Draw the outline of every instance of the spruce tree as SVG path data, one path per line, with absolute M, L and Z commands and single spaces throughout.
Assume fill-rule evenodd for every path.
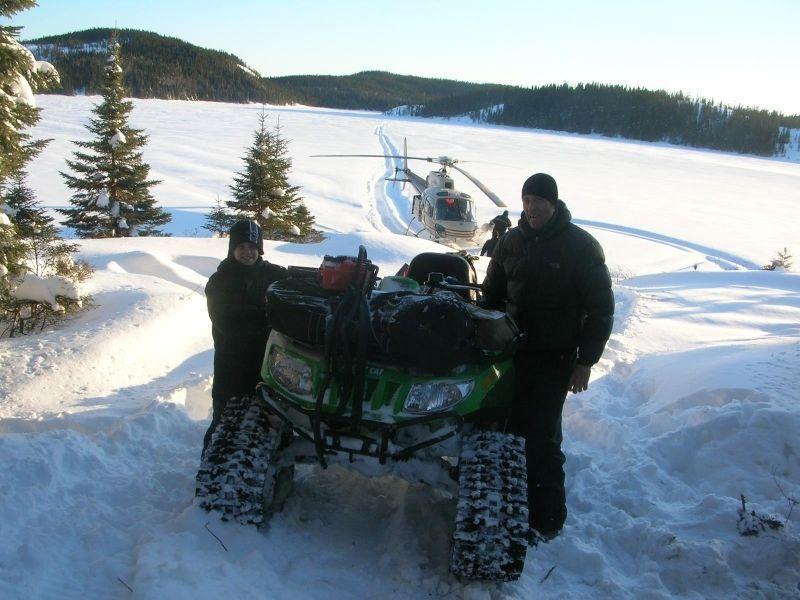
M 67 164 L 74 174 L 61 173 L 68 187 L 74 191 L 70 201 L 74 208 L 58 211 L 67 216 L 64 224 L 74 229 L 79 237 L 88 238 L 163 235 L 159 227 L 169 222 L 172 218 L 158 206 L 150 191 L 151 187 L 160 182 L 148 179 L 150 166 L 142 160 L 142 149 L 148 140 L 141 130 L 130 127 L 128 119 L 134 103 L 125 99 L 126 93 L 123 83 L 123 70 L 120 60 L 120 48 L 116 38 L 112 37 L 105 69 L 101 104 L 92 109 L 95 116 L 86 128 L 95 136 L 91 142 L 74 141 L 80 149 L 75 151 L 73 160 L 67 160 Z
M 85 263 L 74 263 L 71 256 L 78 248 L 77 244 L 68 243 L 60 237 L 59 230 L 54 221 L 37 202 L 33 192 L 27 185 L 25 171 L 19 171 L 8 185 L 8 191 L 3 199 L 11 215 L 10 219 L 16 230 L 18 238 L 23 246 L 26 257 L 26 263 L 29 271 L 40 277 L 56 275 L 80 281 L 88 275 L 89 269 Z
M 225 203 L 233 210 L 237 217 L 255 220 L 261 226 L 265 239 L 300 241 L 318 240 L 321 234 L 313 229 L 314 219 L 299 196 L 299 187 L 289 185 L 288 179 L 292 163 L 288 151 L 288 140 L 282 137 L 279 124 L 270 132 L 266 125 L 266 112 L 262 109 L 259 115 L 259 125 L 254 134 L 253 142 L 243 158 L 244 170 L 235 176 L 234 183 L 230 187 L 234 200 Z
M 207 230 L 220 237 L 227 235 L 231 227 L 236 220 L 236 216 L 231 213 L 218 195 L 215 206 L 205 217 L 205 223 L 202 227 Z
M 38 123 L 40 110 L 35 107 L 33 93 L 40 89 L 58 84 L 58 74 L 51 64 L 35 60 L 32 54 L 16 40 L 22 28 L 8 25 L 0 25 L 0 187 L 17 170 L 40 151 L 47 141 L 32 141 L 24 129 Z M 35 6 L 35 0 L 0 0 L 0 16 L 8 18 L 17 13 Z
M 32 140 L 25 128 L 35 125 L 39 119 L 39 111 L 35 106 L 33 91 L 58 82 L 58 74 L 49 63 L 37 62 L 28 50 L 15 41 L 21 28 L 0 26 L 0 336 L 6 333 L 25 332 L 36 326 L 42 327 L 82 307 L 73 283 L 87 277 L 91 271 L 86 264 L 74 264 L 71 257 L 76 247 L 61 240 L 51 218 L 36 204 L 33 193 L 25 183 L 25 165 L 44 148 L 49 140 Z M 20 291 L 29 278 L 53 277 L 58 301 L 53 304 L 31 299 Z M 0 0 L 0 15 L 7 17 L 36 4 L 33 0 Z

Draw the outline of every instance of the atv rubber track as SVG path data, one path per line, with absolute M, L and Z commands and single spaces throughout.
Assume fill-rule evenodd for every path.
M 477 431 L 464 436 L 459 465 L 458 504 L 450 563 L 450 571 L 462 578 L 501 581 L 510 581 L 518 579 L 523 570 L 527 549 L 529 526 L 525 445 L 524 438 L 509 433 L 490 431 Z
M 196 476 L 196 496 L 199 500 L 199 505 L 206 510 L 220 512 L 222 521 L 234 520 L 240 523 L 261 525 L 265 520 L 264 507 L 270 504 L 273 488 L 272 477 L 268 475 L 270 462 L 281 441 L 279 433 L 270 428 L 266 406 L 261 397 L 253 395 L 230 399 L 215 429 Z

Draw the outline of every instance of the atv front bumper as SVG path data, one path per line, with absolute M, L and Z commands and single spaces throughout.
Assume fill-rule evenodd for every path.
M 406 460 L 418 452 L 437 445 L 456 441 L 464 423 L 464 418 L 455 411 L 449 410 L 405 420 L 396 424 L 362 419 L 355 424 L 349 415 L 322 414 L 321 429 L 324 453 L 345 453 L 352 461 L 354 456 L 363 456 L 375 458 L 383 465 L 388 460 Z M 315 411 L 301 406 L 289 400 L 263 382 L 258 388 L 270 414 L 288 424 L 298 436 L 313 443 Z M 442 455 L 449 453 L 442 447 Z M 457 448 L 452 454 L 457 454 Z

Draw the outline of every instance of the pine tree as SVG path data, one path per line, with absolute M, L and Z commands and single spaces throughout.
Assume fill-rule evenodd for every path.
M 42 150 L 49 140 L 32 140 L 24 129 L 38 123 L 39 111 L 34 104 L 33 91 L 58 82 L 58 74 L 50 63 L 36 62 L 32 54 L 15 40 L 21 28 L 2 26 L 0 30 L 0 334 L 20 332 L 55 321 L 82 307 L 73 283 L 88 277 L 90 270 L 87 265 L 73 263 L 71 256 L 76 247 L 61 240 L 51 218 L 36 205 L 33 193 L 25 183 L 25 165 Z M 56 276 L 54 288 L 58 289 L 58 301 L 53 304 L 29 299 L 19 291 L 29 278 Z M 22 9 L 34 6 L 34 0 L 0 0 L 0 15 L 8 17 Z
M 4 205 L 0 205 L 0 317 L 2 317 L 3 308 L 8 302 L 10 290 L 9 282 L 24 272 L 25 246 L 10 219 L 10 210 Z
M 769 263 L 763 266 L 763 269 L 772 271 L 777 270 L 785 270 L 787 271 L 791 269 L 793 264 L 793 256 L 786 246 L 783 249 L 778 251 L 775 257 L 771 259 Z
M 227 235 L 236 218 L 228 209 L 218 195 L 214 207 L 206 216 L 205 219 L 206 223 L 202 227 L 221 237 Z
M 170 215 L 158 207 L 149 189 L 160 182 L 148 179 L 150 166 L 142 160 L 142 149 L 148 140 L 142 131 L 129 126 L 128 119 L 134 103 L 125 99 L 126 91 L 123 84 L 123 71 L 120 59 L 120 46 L 112 36 L 103 81 L 103 102 L 91 110 L 95 116 L 86 128 L 95 136 L 91 142 L 73 142 L 81 149 L 74 152 L 74 160 L 66 160 L 74 174 L 61 173 L 68 187 L 74 191 L 70 201 L 74 208 L 58 211 L 67 216 L 64 224 L 74 229 L 79 237 L 88 238 L 163 235 L 159 228 L 171 220 Z
M 233 210 L 237 217 L 255 220 L 261 226 L 265 239 L 300 241 L 318 240 L 321 234 L 313 229 L 314 219 L 298 194 L 300 188 L 289 184 L 288 179 L 292 163 L 288 151 L 288 140 L 282 137 L 279 124 L 270 132 L 266 125 L 266 112 L 262 109 L 259 115 L 259 125 L 254 134 L 253 142 L 243 158 L 245 165 L 243 171 L 235 176 L 234 183 L 230 187 L 234 200 L 225 203 Z
M 47 142 L 43 140 L 31 141 L 30 136 L 23 130 L 36 124 L 39 119 L 39 110 L 35 106 L 33 92 L 58 83 L 58 74 L 51 64 L 35 60 L 32 54 L 16 40 L 22 28 L 6 25 L 0 25 L 0 187 L 17 170 L 40 151 Z M 35 6 L 35 0 L 0 0 L 0 17 L 10 17 L 17 13 Z
M 10 183 L 8 192 L 3 199 L 11 214 L 10 219 L 24 248 L 28 270 L 40 277 L 56 275 L 79 281 L 85 279 L 89 272 L 89 267 L 84 262 L 74 263 L 71 255 L 79 249 L 77 245 L 66 242 L 60 237 L 59 230 L 54 221 L 36 202 L 33 191 L 27 186 L 25 171 L 19 171 Z

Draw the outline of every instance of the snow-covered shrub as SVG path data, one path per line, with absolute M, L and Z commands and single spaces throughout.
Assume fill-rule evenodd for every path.
M 776 256 L 767 264 L 763 266 L 763 270 L 778 271 L 790 271 L 793 263 L 793 258 L 787 247 L 784 247 L 782 250 L 778 251 Z

